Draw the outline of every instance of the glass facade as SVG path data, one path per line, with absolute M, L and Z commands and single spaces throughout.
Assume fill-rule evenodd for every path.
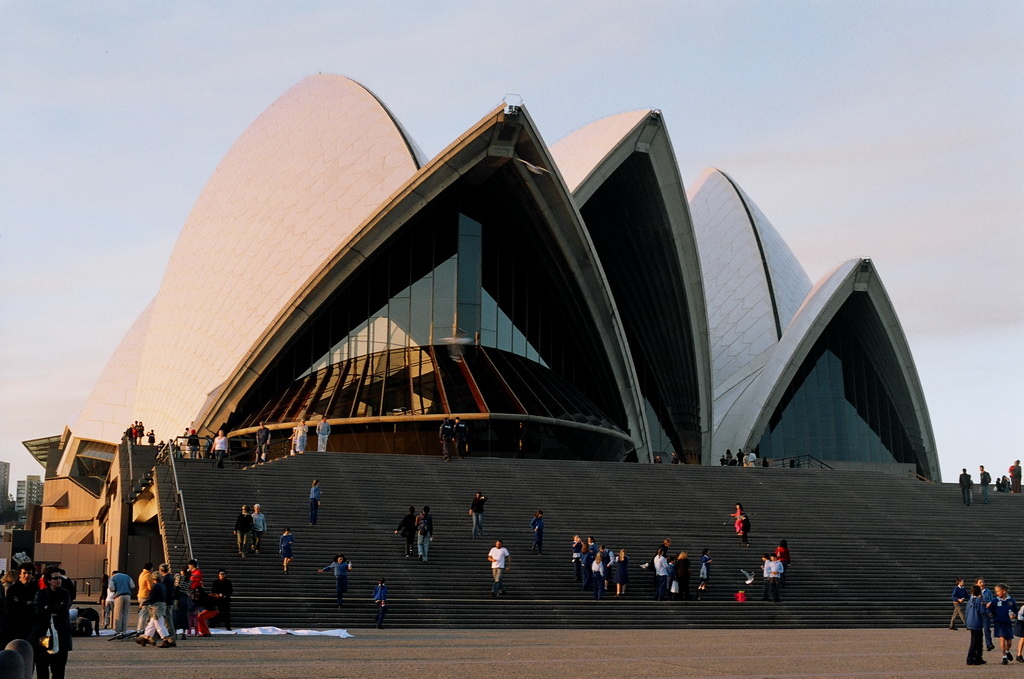
M 410 431 L 403 443 L 372 444 L 366 434 L 335 450 L 397 448 L 380 452 L 437 452 L 437 420 L 450 413 L 491 420 L 479 436 L 494 453 L 625 460 L 631 449 L 620 395 L 582 294 L 560 257 L 542 215 L 526 207 L 533 203 L 514 193 L 521 182 L 500 170 L 465 194 L 457 185 L 422 210 L 361 266 L 314 314 L 243 399 L 228 425 L 228 430 L 245 431 L 261 422 L 284 422 L 325 414 L 332 420 L 332 431 L 348 431 L 344 419 L 388 418 L 385 428 L 393 435 L 404 428 Z M 586 439 L 586 448 L 573 452 L 568 442 Z M 355 429 L 372 425 L 359 421 Z
M 915 424 L 914 410 L 895 356 L 880 320 L 864 293 L 855 293 L 845 304 L 814 345 L 784 395 L 759 443 L 759 455 L 773 459 L 809 455 L 825 460 L 856 461 L 879 463 L 894 462 L 916 464 L 918 474 L 928 475 L 923 461 L 924 448 Z

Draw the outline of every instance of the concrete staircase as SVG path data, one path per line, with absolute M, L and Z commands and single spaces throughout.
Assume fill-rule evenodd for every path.
M 1024 594 L 1024 582 L 1015 582 L 1023 549 L 1024 495 L 992 494 L 992 504 L 964 507 L 955 484 L 931 484 L 881 473 L 472 458 L 448 464 L 430 457 L 312 452 L 253 467 L 216 469 L 210 461 L 176 461 L 194 551 L 209 584 L 223 567 L 235 585 L 234 626 L 270 625 L 310 628 L 370 626 L 375 612 L 370 596 L 379 576 L 387 579 L 391 600 L 388 625 L 424 628 L 588 628 L 893 627 L 946 625 L 951 611 L 949 596 L 956 576 L 1007 582 Z M 596 602 L 591 592 L 581 592 L 571 573 L 570 539 L 575 532 L 629 553 L 631 583 L 626 596 Z M 640 569 L 667 536 L 674 550 L 689 551 L 695 590 L 700 551 L 708 546 L 714 559 L 711 589 L 701 602 L 655 602 L 649 572 Z M 760 555 L 787 538 L 794 559 L 780 605 L 760 602 L 760 580 L 745 587 L 740 569 L 760 571 Z M 410 504 L 418 509 L 430 504 L 436 529 L 428 564 L 404 558 L 404 540 L 392 533 Z M 269 520 L 262 556 L 238 557 L 232 531 L 240 506 L 259 502 Z M 503 539 L 512 556 L 505 597 L 490 598 L 491 574 L 485 557 L 495 538 Z M 333 576 L 315 572 L 340 552 L 351 561 L 350 591 L 343 610 L 335 604 Z M 470 500 L 477 489 L 489 497 L 485 519 L 486 539 L 471 539 Z M 749 548 L 741 547 L 729 516 L 735 502 L 743 502 L 752 523 Z M 277 540 L 286 526 L 294 531 L 296 559 L 288 575 L 282 574 Z M 545 554 L 532 554 L 530 520 L 537 509 L 545 511 Z M 318 525 L 308 524 L 308 489 L 313 478 L 320 479 L 323 495 Z M 732 593 L 745 588 L 751 601 L 736 604 Z

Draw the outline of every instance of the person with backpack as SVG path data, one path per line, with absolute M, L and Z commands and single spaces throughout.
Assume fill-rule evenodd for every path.
M 419 559 L 424 562 L 428 562 L 429 550 L 429 544 L 433 537 L 433 524 L 429 506 L 424 506 L 423 510 L 416 519 L 416 526 L 417 546 Z
M 981 487 L 981 495 L 983 504 L 989 504 L 989 486 L 991 483 L 991 477 L 990 473 L 986 471 L 983 465 L 979 467 L 979 483 Z

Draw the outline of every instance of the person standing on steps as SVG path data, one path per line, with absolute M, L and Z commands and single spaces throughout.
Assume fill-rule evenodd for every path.
M 782 563 L 774 553 L 769 555 L 769 561 L 767 565 L 768 577 L 768 590 L 769 596 L 772 602 L 777 603 L 781 603 L 780 592 L 780 584 L 784 571 L 784 567 Z
M 260 422 L 260 426 L 256 433 L 256 442 L 255 463 L 263 462 L 264 463 L 268 461 L 269 450 L 271 431 L 266 427 L 264 422 Z
M 299 420 L 293 428 L 291 438 L 291 450 L 290 455 L 294 456 L 297 453 L 302 453 L 306 450 L 308 432 L 308 428 L 303 418 Z
M 316 525 L 317 521 L 321 498 L 321 490 L 318 479 L 313 479 L 309 495 L 309 521 L 310 525 Z
M 1018 458 L 1010 468 L 1011 493 L 1017 494 L 1021 493 L 1022 468 L 1020 460 Z
M 480 492 L 477 491 L 471 503 L 469 513 L 472 519 L 472 536 L 475 540 L 478 536 L 483 536 L 484 530 L 484 506 L 488 498 Z
M 991 483 L 991 475 L 985 470 L 984 466 L 979 466 L 979 482 L 981 489 L 982 504 L 989 504 L 989 487 Z
M 544 522 L 542 510 L 537 510 L 530 524 L 533 531 L 533 542 L 531 550 L 536 552 L 542 555 Z
M 964 578 L 957 578 L 955 585 L 952 591 L 953 612 L 950 620 L 949 627 L 950 630 L 956 630 L 956 619 L 958 616 L 966 627 L 966 620 L 963 609 L 968 597 L 964 584 Z
M 279 546 L 279 552 L 282 556 L 283 560 L 282 567 L 285 574 L 289 572 L 288 568 L 290 563 L 294 561 L 293 551 L 294 537 L 291 533 L 290 528 L 285 528 L 280 539 Z
M 249 550 L 253 527 L 253 521 L 252 517 L 249 513 L 248 505 L 242 505 L 240 514 L 236 519 L 234 531 L 236 537 L 237 547 L 239 557 L 244 558 Z
M 735 519 L 734 524 L 735 531 L 741 538 L 742 545 L 748 548 L 748 536 L 751 526 L 750 521 L 741 503 L 736 503 L 734 513 L 729 515 Z
M 505 593 L 502 582 L 502 575 L 510 569 L 510 553 L 503 545 L 502 540 L 497 540 L 494 547 L 489 550 L 488 557 L 492 572 L 494 582 L 491 593 L 492 598 Z
M 387 600 L 388 592 L 385 579 L 380 577 L 373 594 L 374 601 L 378 608 L 378 613 L 376 617 L 376 626 L 379 630 L 383 627 L 383 623 L 387 610 Z
M 428 562 L 429 552 L 429 545 L 433 538 L 433 520 L 431 515 L 429 506 L 425 506 L 416 520 L 416 531 L 418 554 L 419 559 L 424 562 Z
M 582 573 L 582 554 L 584 550 L 584 543 L 579 535 L 574 535 L 572 546 L 571 558 L 573 565 L 574 575 L 576 582 L 582 582 L 583 578 Z
M 439 440 L 441 447 L 443 460 L 447 462 L 451 462 L 451 454 L 455 447 L 455 443 L 456 437 L 454 424 L 450 418 L 446 416 L 443 420 L 439 428 Z
M 702 596 L 706 591 L 710 581 L 710 568 L 713 561 L 710 556 L 709 549 L 704 547 L 700 561 L 699 580 L 696 599 L 701 600 Z
M 455 450 L 459 460 L 461 460 L 468 456 L 469 452 L 469 427 L 460 417 L 456 417 L 453 423 L 455 442 Z
M 254 554 L 260 554 L 262 537 L 267 528 L 266 515 L 262 513 L 260 504 L 255 504 L 251 515 L 252 523 L 252 542 L 250 552 Z
M 337 554 L 333 562 L 327 566 L 320 568 L 317 572 L 322 573 L 326 571 L 332 571 L 336 579 L 336 598 L 339 609 L 343 606 L 344 595 L 348 590 L 348 575 L 351 569 L 351 565 L 343 554 Z
M 326 416 L 325 414 L 317 425 L 316 430 L 318 438 L 318 452 L 326 452 L 331 428 Z
M 618 558 L 615 564 L 615 572 L 616 596 L 620 596 L 626 593 L 627 587 L 629 583 L 629 576 L 628 569 L 629 559 L 625 549 L 619 549 Z
M 972 502 L 972 490 L 973 482 L 970 475 L 964 467 L 960 476 L 959 477 L 959 486 L 961 490 L 963 504 L 970 506 Z
M 225 435 L 223 430 L 218 430 L 217 435 L 213 442 L 213 451 L 216 462 L 216 466 L 219 468 L 223 468 L 223 462 L 228 457 L 230 445 L 229 438 Z
M 410 558 L 417 554 L 414 547 L 414 543 L 416 536 L 416 512 L 414 506 L 409 506 L 407 515 L 405 515 L 396 528 L 394 533 L 400 535 L 404 538 L 406 547 L 405 552 L 405 557 Z

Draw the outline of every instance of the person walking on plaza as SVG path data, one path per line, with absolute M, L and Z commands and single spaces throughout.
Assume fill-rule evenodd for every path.
M 227 577 L 226 571 L 222 569 L 218 571 L 217 579 L 212 582 L 211 589 L 211 596 L 217 600 L 218 615 L 216 622 L 223 625 L 226 630 L 231 631 L 231 607 L 233 596 L 233 583 Z
M 374 601 L 378 609 L 378 613 L 376 617 L 376 627 L 380 630 L 383 626 L 383 622 L 387 612 L 387 604 L 388 592 L 385 579 L 380 577 L 374 591 L 373 596 Z
M 332 563 L 316 571 L 322 573 L 326 571 L 332 571 L 336 579 L 336 598 L 339 609 L 343 606 L 345 593 L 348 591 L 348 575 L 351 569 L 351 564 L 348 562 L 343 554 L 337 554 Z
M 283 573 L 287 574 L 289 564 L 294 560 L 293 551 L 294 537 L 291 533 L 290 528 L 285 528 L 279 542 L 279 553 L 282 555 L 283 561 L 282 565 Z
M 965 627 L 970 631 L 970 639 L 968 652 L 966 660 L 966 665 L 975 665 L 988 664 L 983 658 L 982 646 L 983 642 L 983 622 L 988 616 L 981 594 L 982 587 L 973 584 L 971 596 L 966 605 Z
M 1011 493 L 1017 494 L 1021 493 L 1021 488 L 1022 470 L 1020 461 L 1018 458 L 1010 468 Z
M 252 535 L 253 523 L 252 517 L 249 513 L 249 509 L 248 505 L 242 505 L 240 514 L 236 518 L 234 529 L 239 557 L 244 558 L 249 550 Z
M 510 569 L 510 553 L 503 545 L 502 540 L 497 540 L 494 547 L 489 550 L 488 557 L 488 561 L 491 567 L 494 584 L 493 583 L 491 594 L 492 598 L 505 593 L 502 581 L 502 575 Z
M 33 644 L 34 658 L 37 679 L 64 679 L 68 655 L 72 648 L 72 638 L 70 621 L 71 595 L 62 585 L 63 579 L 56 570 L 49 572 L 46 588 L 37 591 L 34 599 L 35 619 L 29 641 Z
M 966 627 L 966 621 L 963 608 L 967 601 L 968 597 L 963 578 L 957 578 L 955 585 L 952 591 L 953 612 L 950 620 L 949 627 L 950 630 L 956 630 L 956 620 L 958 616 Z
M 987 605 L 988 611 L 992 618 L 993 636 L 999 639 L 1002 656 L 1002 664 L 1006 665 L 1013 661 L 1012 648 L 1013 628 L 1018 608 L 1016 601 L 1009 594 L 1009 587 L 1001 582 L 995 586 L 995 598 Z
M 326 452 L 331 429 L 331 427 L 325 414 L 317 425 L 316 429 L 316 433 L 318 437 L 318 452 Z
M 143 568 L 138 577 L 138 588 L 137 597 L 139 605 L 137 615 L 137 624 L 136 631 L 141 634 L 146 626 L 149 619 L 149 613 L 146 609 L 149 602 L 151 590 L 154 582 L 154 575 L 152 571 L 154 565 L 148 562 L 143 565 Z
M 143 599 L 140 592 L 140 618 L 144 618 L 145 627 L 136 638 L 137 643 L 144 646 L 148 644 L 156 645 L 156 636 L 161 640 L 160 646 L 165 648 L 175 645 L 173 640 L 174 634 L 169 631 L 165 624 L 166 606 L 166 592 L 163 579 L 158 578 L 153 581 L 148 593 L 148 598 Z
M 260 426 L 256 433 L 256 445 L 255 458 L 254 462 L 258 463 L 262 462 L 264 463 L 268 461 L 271 432 L 266 426 L 264 422 L 260 422 Z
M 402 536 L 405 541 L 405 557 L 410 558 L 416 555 L 416 550 L 414 546 L 416 535 L 416 512 L 414 507 L 410 506 L 407 513 L 403 518 L 395 529 L 394 533 Z
M 418 554 L 419 559 L 424 562 L 428 562 L 429 552 L 429 545 L 433 538 L 433 518 L 430 514 L 430 507 L 425 505 L 423 509 L 416 520 L 416 534 Z
M 480 492 L 477 491 L 471 503 L 469 513 L 472 519 L 472 536 L 475 540 L 478 536 L 483 536 L 484 530 L 484 506 L 488 498 Z
M 303 453 L 306 449 L 308 433 L 308 428 L 304 419 L 300 419 L 293 428 L 290 439 L 291 443 L 291 450 L 290 455 L 294 456 L 297 453 Z
M 962 494 L 962 501 L 966 506 L 970 506 L 972 502 L 972 490 L 973 482 L 970 475 L 964 467 L 958 481 Z
M 538 509 L 530 523 L 533 533 L 533 543 L 531 549 L 539 554 L 542 554 L 543 542 L 543 534 L 544 526 L 543 511 L 539 510 Z
M 321 490 L 318 479 L 314 479 L 312 482 L 309 495 L 309 521 L 310 525 L 316 525 L 318 518 L 318 514 L 321 498 Z
M 985 638 L 986 650 L 991 652 L 995 647 L 992 640 L 992 620 L 991 616 L 988 612 L 988 604 L 995 600 L 992 592 L 986 588 L 984 578 L 978 578 L 975 583 L 981 588 L 981 598 L 987 614 L 983 616 L 982 622 L 982 626 Z
M 263 535 L 267 528 L 266 515 L 262 512 L 260 504 L 255 504 L 251 515 L 252 523 L 252 542 L 250 552 L 257 555 L 261 553 L 261 544 Z
M 979 484 L 981 488 L 982 504 L 989 504 L 989 487 L 991 483 L 991 474 L 985 470 L 984 466 L 979 466 Z
M 35 623 L 35 614 L 34 603 L 36 594 L 40 589 L 36 578 L 33 564 L 27 562 L 19 565 L 17 573 L 18 580 L 9 586 L 5 594 L 5 599 L 7 610 L 7 618 L 2 630 L 5 640 L 21 639 L 31 642 L 33 627 Z M 121 631 L 125 631 L 127 627 L 127 609 L 126 607 L 124 623 Z
M 116 634 L 123 634 L 127 632 L 128 617 L 131 600 L 131 591 L 137 584 L 125 573 L 114 570 L 108 584 L 108 589 L 114 593 L 114 628 Z

